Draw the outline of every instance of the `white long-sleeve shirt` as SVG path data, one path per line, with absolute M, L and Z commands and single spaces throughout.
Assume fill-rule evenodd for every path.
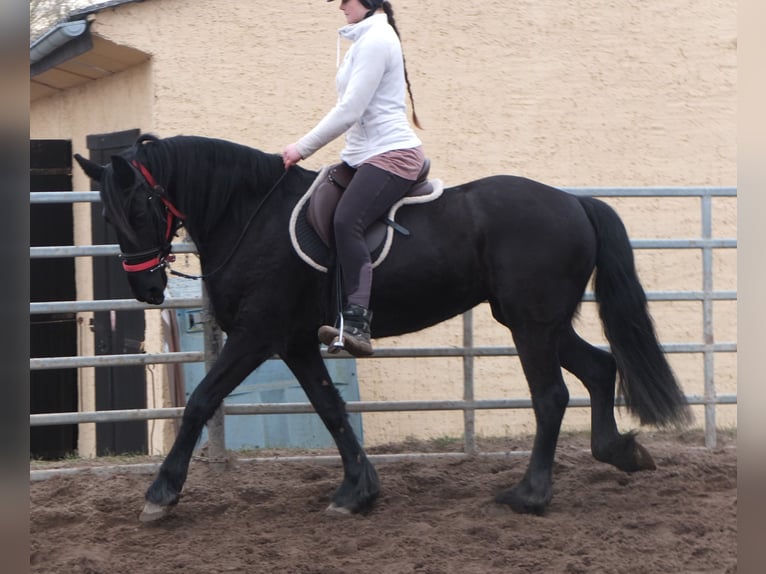
M 346 133 L 346 144 L 341 154 L 341 159 L 355 168 L 369 158 L 387 151 L 411 148 L 422 145 L 408 121 L 406 110 L 406 88 L 401 45 L 395 31 L 388 23 L 386 14 L 380 13 L 353 24 L 342 27 L 339 31 L 340 36 L 353 41 L 336 75 L 338 99 L 331 111 L 308 133 L 297 142 L 297 148 L 303 158 L 308 157 L 322 147 L 342 134 Z

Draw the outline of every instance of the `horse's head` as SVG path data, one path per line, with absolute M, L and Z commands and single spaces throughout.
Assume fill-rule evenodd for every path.
M 130 151 L 125 154 L 112 156 L 111 163 L 102 166 L 75 153 L 75 159 L 87 175 L 100 183 L 104 217 L 115 228 L 121 252 L 120 256 L 133 294 L 137 300 L 153 304 L 161 304 L 164 300 L 164 290 L 167 283 L 165 268 L 168 261 L 172 261 L 170 241 L 179 223 L 180 215 L 169 201 L 163 189 L 158 185 L 145 167 L 131 156 Z

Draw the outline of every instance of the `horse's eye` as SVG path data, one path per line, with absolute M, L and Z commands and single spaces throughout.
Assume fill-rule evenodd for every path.
M 112 223 L 105 209 L 102 209 L 102 215 L 105 221 L 109 224 L 111 224 Z

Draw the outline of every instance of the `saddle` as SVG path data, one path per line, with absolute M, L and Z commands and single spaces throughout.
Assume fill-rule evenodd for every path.
M 343 163 L 322 167 L 312 185 L 297 203 L 291 215 L 289 229 L 292 244 L 299 257 L 312 267 L 323 272 L 327 272 L 333 248 L 333 215 L 342 194 L 354 175 L 353 169 Z M 395 231 L 407 237 L 411 232 L 395 221 L 397 211 L 404 205 L 427 203 L 440 197 L 443 191 L 443 183 L 437 179 L 428 179 L 431 161 L 427 159 L 418 177 L 408 193 L 391 207 L 386 217 L 382 218 L 371 225 L 365 232 L 365 239 L 371 254 L 373 268 L 378 267 L 389 253 L 393 240 Z

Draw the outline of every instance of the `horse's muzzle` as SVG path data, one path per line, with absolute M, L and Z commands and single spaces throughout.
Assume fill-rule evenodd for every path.
M 136 300 L 153 305 L 159 305 L 163 303 L 165 298 L 164 288 L 165 286 L 165 280 L 160 285 L 153 281 L 152 282 L 142 281 L 143 277 L 134 277 L 129 274 L 128 279 L 133 294 Z M 145 275 L 143 273 L 135 275 Z
M 159 305 L 163 303 L 165 298 L 164 294 L 164 290 L 154 289 L 150 289 L 143 301 L 149 304 L 155 305 Z M 143 300 L 140 297 L 139 301 Z

